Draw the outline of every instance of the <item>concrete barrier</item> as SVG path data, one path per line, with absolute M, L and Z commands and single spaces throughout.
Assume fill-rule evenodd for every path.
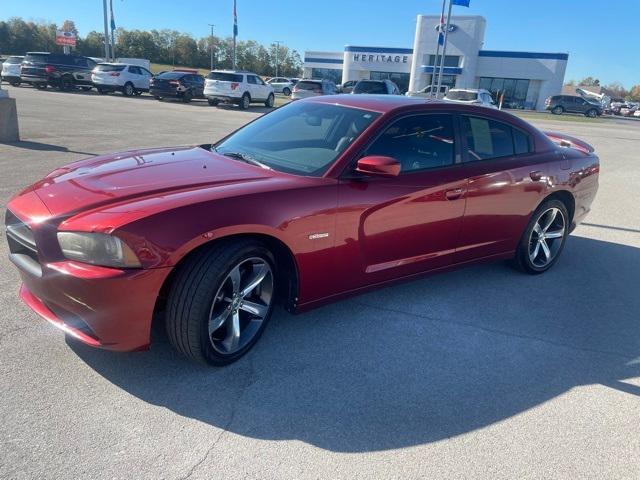
M 1 143 L 20 141 L 16 103 L 16 99 L 5 97 L 0 99 L 0 141 Z

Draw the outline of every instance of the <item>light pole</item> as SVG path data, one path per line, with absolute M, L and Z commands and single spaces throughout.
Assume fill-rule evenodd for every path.
M 278 77 L 279 75 L 279 53 L 280 43 L 282 43 L 282 41 L 276 41 L 274 42 L 276 45 L 276 50 L 275 69 L 275 77 Z
M 207 24 L 211 27 L 210 42 L 210 69 L 213 70 L 214 68 L 214 57 L 213 42 L 213 38 L 214 24 Z
M 109 41 L 108 15 L 107 12 L 107 0 L 103 0 L 104 23 L 104 37 L 105 57 L 105 61 L 109 61 L 110 54 Z

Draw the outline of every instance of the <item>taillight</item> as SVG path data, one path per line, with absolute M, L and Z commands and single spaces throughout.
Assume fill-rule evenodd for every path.
M 240 84 L 237 82 L 232 82 L 231 85 L 231 90 L 236 90 L 239 86 Z
M 45 68 L 45 72 L 48 74 L 54 73 L 57 70 L 51 65 L 46 65 Z
M 121 76 L 120 75 L 120 73 L 118 72 L 112 72 L 110 75 L 110 76 L 115 77 Z

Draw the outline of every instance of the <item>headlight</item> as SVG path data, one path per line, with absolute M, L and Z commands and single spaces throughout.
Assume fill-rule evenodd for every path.
M 130 247 L 117 237 L 110 235 L 99 233 L 69 232 L 58 232 L 57 236 L 59 244 L 65 257 L 69 259 L 101 266 L 124 268 L 137 268 L 141 267 L 140 261 Z

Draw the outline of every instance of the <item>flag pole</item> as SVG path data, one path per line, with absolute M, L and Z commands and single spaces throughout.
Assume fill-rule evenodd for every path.
M 442 5 L 442 10 L 437 32 L 437 46 L 436 53 L 434 59 L 433 68 L 431 77 L 430 92 L 429 98 L 433 98 L 433 92 L 435 87 L 436 81 L 435 83 L 436 75 L 436 67 L 438 63 L 438 57 L 440 50 L 440 37 L 442 26 L 442 21 L 444 17 L 445 10 L 446 0 L 443 0 Z M 437 93 L 436 98 L 437 100 Z
M 439 93 L 441 86 L 445 60 L 447 43 L 450 20 L 452 8 L 452 0 L 449 0 L 449 5 L 446 23 L 445 27 L 444 40 L 438 78 L 438 82 L 436 90 Z
M 236 47 L 237 43 L 236 39 L 238 30 L 237 27 L 237 9 L 236 0 L 234 0 L 233 11 L 234 21 L 233 34 L 233 68 L 235 71 L 236 67 L 237 58 L 236 53 Z

